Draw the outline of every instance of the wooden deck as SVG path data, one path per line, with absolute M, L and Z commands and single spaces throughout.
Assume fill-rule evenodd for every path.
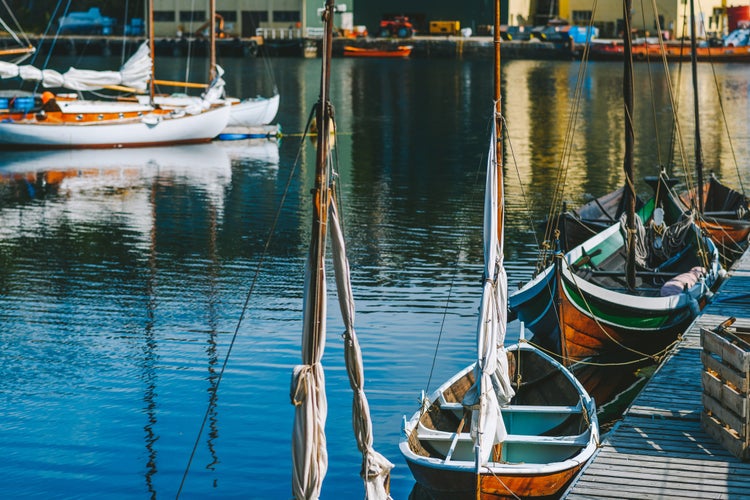
M 735 266 L 713 300 L 685 333 L 682 340 L 659 368 L 603 443 L 600 449 L 562 497 L 570 499 L 609 498 L 680 498 L 750 498 L 750 462 L 742 462 L 726 451 L 701 428 L 700 415 L 703 409 L 702 401 L 700 327 L 713 328 L 730 317 L 737 317 L 735 326 L 750 327 L 750 250 Z

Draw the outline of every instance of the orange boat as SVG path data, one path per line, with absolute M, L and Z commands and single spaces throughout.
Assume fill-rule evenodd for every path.
M 344 56 L 357 57 L 374 57 L 381 58 L 385 57 L 394 58 L 404 58 L 409 57 L 413 48 L 412 46 L 405 45 L 403 46 L 398 46 L 394 49 L 362 48 L 364 47 L 346 46 L 344 48 Z

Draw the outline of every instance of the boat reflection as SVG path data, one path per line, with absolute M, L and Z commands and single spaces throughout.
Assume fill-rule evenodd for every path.
M 245 139 L 233 140 L 215 141 L 214 144 L 220 147 L 233 161 L 248 162 L 262 162 L 270 165 L 274 165 L 278 166 L 280 141 L 270 138 L 264 138 L 260 139 Z
M 211 200 L 221 206 L 224 189 L 231 180 L 231 160 L 223 149 L 209 143 L 181 146 L 108 150 L 84 149 L 72 150 L 22 151 L 5 152 L 0 159 L 0 180 L 3 201 L 25 201 L 59 195 L 70 197 L 80 193 L 92 194 L 96 192 L 113 194 L 128 190 L 145 189 L 157 179 L 162 183 L 171 180 L 200 188 L 206 192 Z

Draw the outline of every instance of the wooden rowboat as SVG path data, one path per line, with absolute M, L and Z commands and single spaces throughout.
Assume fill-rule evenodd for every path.
M 353 57 L 364 57 L 387 58 L 404 58 L 409 57 L 413 48 L 412 46 L 399 46 L 394 49 L 389 49 L 367 48 L 351 46 L 344 46 L 344 56 Z

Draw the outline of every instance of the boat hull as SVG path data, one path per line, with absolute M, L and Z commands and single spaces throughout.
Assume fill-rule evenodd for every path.
M 412 46 L 401 46 L 391 49 L 363 48 L 364 47 L 344 46 L 344 56 L 349 57 L 359 57 L 382 58 L 406 58 L 410 56 L 413 48 Z
M 622 248 L 624 244 L 619 224 L 615 224 L 563 255 L 558 255 L 556 262 L 522 288 L 509 296 L 509 306 L 534 334 L 534 342 L 560 355 L 567 364 L 593 356 L 621 354 L 638 358 L 655 355 L 664 350 L 699 312 L 720 276 L 719 254 L 715 245 L 707 238 L 701 237 L 701 245 L 705 245 L 708 264 L 703 278 L 678 295 L 661 296 L 659 286 L 654 284 L 645 285 L 645 280 L 666 280 L 702 264 L 695 251 L 685 253 L 669 267 L 644 279 L 644 287 L 650 287 L 651 291 L 643 293 L 631 293 L 614 278 L 608 282 L 597 282 L 576 272 L 579 267 L 592 275 L 598 272 L 597 264 L 603 265 Z M 642 209 L 641 217 L 647 220 L 652 211 L 653 200 Z
M 230 116 L 228 124 L 229 127 L 255 127 L 270 124 L 276 116 L 278 111 L 280 98 L 278 94 L 268 98 L 258 97 L 235 102 L 232 103 Z
M 484 463 L 477 475 L 472 440 L 464 423 L 468 417 L 460 402 L 473 383 L 473 365 L 468 366 L 442 385 L 423 402 L 424 411 L 417 412 L 404 426 L 400 449 L 420 489 L 429 497 L 435 499 L 487 499 L 525 497 L 549 497 L 559 493 L 575 476 L 597 449 L 599 438 L 598 424 L 594 402 L 571 373 L 551 357 L 526 343 L 507 348 L 510 380 L 524 380 L 524 384 L 515 386 L 516 393 L 509 404 L 499 407 L 507 434 L 503 440 L 495 443 L 492 457 Z
M 77 148 L 104 148 L 137 147 L 205 142 L 209 142 L 225 128 L 229 119 L 230 109 L 228 105 L 220 105 L 195 115 L 162 115 L 146 114 L 139 118 L 114 119 L 102 121 L 66 121 L 60 122 L 25 120 L 0 122 L 0 146 L 7 149 L 20 149 L 39 148 L 54 149 Z
M 484 499 L 551 497 L 563 489 L 575 476 L 585 464 L 581 464 L 553 474 L 527 474 L 507 475 L 483 474 L 479 475 L 480 493 L 479 498 Z M 416 481 L 429 497 L 434 500 L 475 500 L 477 496 L 475 491 L 477 484 L 477 475 L 472 471 L 453 471 L 437 468 L 432 468 L 416 462 L 407 461 L 410 470 Z

